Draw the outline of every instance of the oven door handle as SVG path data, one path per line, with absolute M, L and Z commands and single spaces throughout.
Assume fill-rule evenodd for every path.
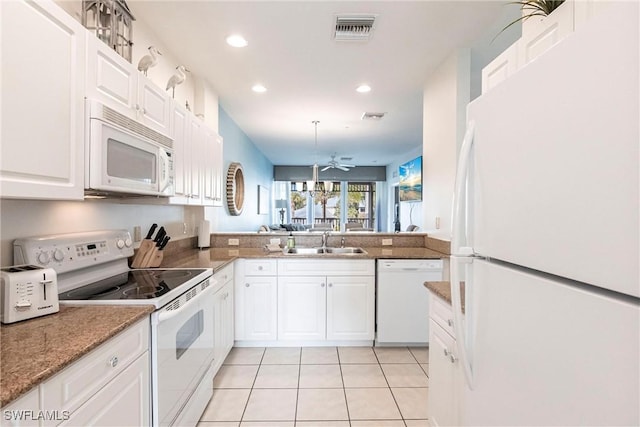
M 211 278 L 208 278 L 209 286 L 199 293 L 194 297 L 184 304 L 181 304 L 178 308 L 171 310 L 161 310 L 158 316 L 158 323 L 166 321 L 182 313 L 185 309 L 189 307 L 193 304 L 198 300 L 207 296 L 207 294 L 212 292 L 215 286 L 216 281 Z M 201 286 L 199 284 L 195 286 Z

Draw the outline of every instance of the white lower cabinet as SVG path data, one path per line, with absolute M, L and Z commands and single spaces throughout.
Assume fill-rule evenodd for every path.
M 443 300 L 432 293 L 430 297 L 429 342 L 429 419 L 431 426 L 451 426 L 460 425 L 459 418 L 458 406 L 461 383 L 463 373 L 457 357 L 456 341 L 450 321 L 452 317 L 451 307 Z M 448 306 L 449 313 L 445 312 Z
M 235 287 L 235 341 L 264 341 L 277 340 L 277 288 L 276 261 L 265 259 L 241 259 L 236 262 Z
M 326 305 L 327 299 L 326 284 L 327 278 L 323 276 L 295 277 L 278 277 L 278 332 L 277 336 L 279 340 L 324 340 L 326 336 Z
M 279 259 L 278 267 L 278 340 L 326 341 L 350 341 L 373 340 L 374 336 L 375 281 L 374 260 L 351 260 Z
M 146 352 L 136 360 L 73 413 L 69 419 L 58 425 L 62 426 L 140 426 L 149 425 L 149 391 L 150 377 L 149 354 Z
M 69 411 L 71 417 L 62 424 L 88 426 L 92 425 L 117 426 L 148 425 L 150 421 L 149 321 L 148 317 L 103 344 L 39 386 L 41 409 L 45 411 Z M 58 419 L 43 423 L 43 425 L 58 425 L 62 420 Z
M 373 341 L 375 322 L 375 261 L 364 259 L 287 259 L 241 259 L 236 261 L 235 278 L 235 337 L 237 345 L 293 345 L 297 342 L 315 345 L 336 341 L 358 345 Z
M 214 375 L 219 369 L 234 344 L 234 294 L 233 271 L 233 266 L 231 265 L 214 274 L 214 279 L 218 281 L 218 289 L 214 294 Z
M 19 398 L 2 408 L 2 421 L 0 425 L 4 426 L 19 427 L 32 427 L 39 426 L 38 416 L 40 407 L 39 403 L 38 388 L 36 387 Z

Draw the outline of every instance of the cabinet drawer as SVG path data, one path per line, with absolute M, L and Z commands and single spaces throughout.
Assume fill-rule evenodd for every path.
M 272 276 L 277 274 L 277 265 L 276 260 L 256 259 L 246 259 L 245 262 L 245 275 L 252 276 Z
M 94 394 L 120 373 L 124 371 L 131 363 L 149 348 L 149 318 L 147 317 L 109 340 L 80 359 L 40 386 L 42 410 L 66 410 L 73 412 L 77 409 Z
M 306 258 L 294 260 L 290 259 L 278 259 L 278 275 L 289 276 L 289 275 L 302 276 L 333 276 L 337 275 L 342 276 L 371 276 L 375 275 L 375 260 L 357 260 L 335 259 L 319 260 Z
M 431 318 L 453 337 L 455 338 L 455 334 L 453 326 L 453 313 L 452 306 L 447 302 L 433 293 L 431 291 L 430 300 L 430 308 L 429 312 Z
M 213 278 L 218 282 L 218 287 L 222 287 L 227 283 L 233 280 L 234 277 L 233 272 L 233 264 L 231 264 L 226 266 L 222 269 L 214 272 Z

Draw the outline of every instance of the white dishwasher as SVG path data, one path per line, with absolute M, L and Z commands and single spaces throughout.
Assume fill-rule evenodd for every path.
M 425 281 L 443 281 L 443 261 L 439 259 L 379 259 L 377 263 L 377 297 L 376 322 L 377 328 L 376 345 L 409 344 L 424 345 L 428 343 L 429 331 L 429 292 L 424 286 Z

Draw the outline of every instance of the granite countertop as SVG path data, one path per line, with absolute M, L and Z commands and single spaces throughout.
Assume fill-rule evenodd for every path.
M 154 309 L 152 305 L 138 306 L 81 306 L 61 305 L 58 313 L 1 326 L 0 333 L 0 408 L 4 406 L 63 369 L 104 342 L 151 313 Z
M 425 282 L 424 286 L 432 292 L 450 304 L 452 304 L 451 295 L 451 291 L 450 282 L 446 281 L 441 281 L 437 282 Z M 465 284 L 464 282 L 460 284 L 460 290 L 462 310 L 463 314 L 465 311 Z
M 311 255 L 285 255 L 283 251 L 269 252 L 262 248 L 213 248 L 202 250 L 195 249 L 183 252 L 181 256 L 163 260 L 162 268 L 211 268 L 215 271 L 220 269 L 237 258 L 271 258 L 276 259 L 280 258 L 287 259 L 313 258 L 318 259 L 384 259 L 393 258 L 438 259 L 448 257 L 448 255 L 423 247 L 365 247 L 366 254 L 355 254 L 343 255 L 333 254 Z

